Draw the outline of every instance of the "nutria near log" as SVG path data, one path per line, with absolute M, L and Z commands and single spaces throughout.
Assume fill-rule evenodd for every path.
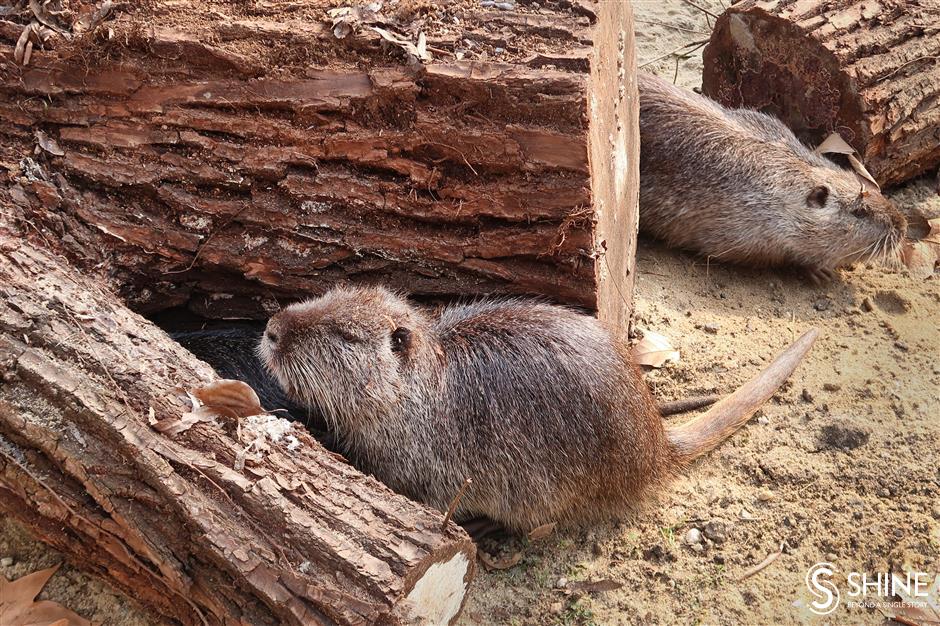
M 697 252 L 710 258 L 755 266 L 797 266 L 805 268 L 814 279 L 829 278 L 835 268 L 868 259 L 897 260 L 906 229 L 906 218 L 877 189 L 866 190 L 855 173 L 808 149 L 780 120 L 753 110 L 731 109 L 642 71 L 638 75 L 640 110 L 640 230 L 675 246 Z
M 758 376 L 704 414 L 680 426 L 665 427 L 648 388 L 624 346 L 597 319 L 565 308 L 519 299 L 481 301 L 448 307 L 432 317 L 402 298 L 380 287 L 337 288 L 323 296 L 287 307 L 269 321 L 258 354 L 295 402 L 321 410 L 342 451 L 365 471 L 370 472 L 396 490 L 444 511 L 466 478 L 474 480 L 454 515 L 457 520 L 485 516 L 515 531 L 527 531 L 546 522 L 577 523 L 617 516 L 735 431 L 782 384 L 814 342 L 818 331 L 810 330 Z

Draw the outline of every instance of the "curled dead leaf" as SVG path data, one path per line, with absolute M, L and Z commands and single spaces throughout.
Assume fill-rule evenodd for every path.
M 207 408 L 213 411 L 221 417 L 232 418 L 244 418 L 249 416 L 261 414 L 265 412 L 255 391 L 248 385 L 241 381 L 229 379 L 223 379 L 216 382 L 193 390 L 193 395 Z
M 842 154 L 846 156 L 853 169 L 865 185 L 873 187 L 876 190 L 880 191 L 880 187 L 876 181 L 861 161 L 858 154 L 853 147 L 844 140 L 838 132 L 833 132 L 813 151 L 820 155 L 829 153 Z
M 69 35 L 69 30 L 61 25 L 58 20 L 58 15 L 63 12 L 54 12 L 49 10 L 49 3 L 38 0 L 29 0 L 29 6 L 35 17 L 38 22 L 62 35 Z
M 0 621 L 4 624 L 73 626 L 90 626 L 91 623 L 72 611 L 53 601 L 35 601 L 36 597 L 60 566 L 56 566 L 29 574 L 11 582 L 0 575 Z
M 514 566 L 520 562 L 522 558 L 522 552 L 516 552 L 506 557 L 498 558 L 491 555 L 479 549 L 477 552 L 478 557 L 488 571 L 499 570 L 505 570 Z
M 551 523 L 543 524 L 531 530 L 527 535 L 529 540 L 536 541 L 547 537 L 554 533 L 557 524 L 554 522 Z
M 595 581 L 574 581 L 568 583 L 567 588 L 573 591 L 578 591 L 591 594 L 595 594 L 603 592 L 612 591 L 622 588 L 623 584 L 617 581 L 610 579 L 602 579 Z
M 47 152 L 55 156 L 63 156 L 65 153 L 55 140 L 42 131 L 40 130 L 36 130 L 35 134 L 38 145 Z
M 113 6 L 112 0 L 105 0 L 93 10 L 83 12 L 78 19 L 73 22 L 72 29 L 73 33 L 79 34 L 92 31 L 106 19 L 110 13 Z
M 384 39 L 402 48 L 413 61 L 428 61 L 432 60 L 432 56 L 426 47 L 426 42 L 422 51 L 419 47 L 402 37 L 392 33 L 386 29 L 375 26 L 370 27 Z M 419 37 L 419 45 L 420 43 L 420 35 Z
M 634 362 L 639 365 L 643 365 L 658 368 L 662 367 L 667 362 L 675 362 L 679 360 L 680 356 L 679 352 L 675 350 L 667 338 L 651 331 L 643 331 L 643 339 L 634 346 L 632 352 Z

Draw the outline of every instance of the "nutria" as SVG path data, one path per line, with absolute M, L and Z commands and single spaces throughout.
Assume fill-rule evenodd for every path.
M 515 531 L 527 531 L 546 522 L 577 523 L 617 516 L 739 428 L 790 374 L 817 336 L 811 330 L 757 377 L 704 414 L 681 426 L 665 428 L 650 392 L 624 346 L 596 319 L 569 309 L 526 300 L 487 300 L 446 307 L 433 317 L 381 287 L 336 288 L 321 297 L 287 307 L 269 320 L 258 354 L 291 397 L 302 405 L 319 408 L 347 457 L 397 491 L 444 511 L 467 477 L 474 482 L 460 502 L 454 519 L 487 517 Z
M 906 228 L 906 218 L 876 189 L 866 191 L 856 174 L 811 151 L 778 119 L 756 111 L 729 108 L 642 71 L 638 76 L 640 108 L 640 230 L 675 246 L 694 251 L 711 258 L 755 266 L 798 266 L 807 269 L 814 278 L 831 277 L 833 269 L 871 258 L 897 259 Z

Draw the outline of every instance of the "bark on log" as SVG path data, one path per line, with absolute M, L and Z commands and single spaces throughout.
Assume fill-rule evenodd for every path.
M 625 330 L 632 296 L 638 173 L 637 110 L 630 3 L 574 1 L 543 12 L 525 4 L 516 11 L 447 8 L 460 26 L 418 17 L 362 15 L 355 31 L 338 40 L 321 2 L 246 5 L 236 0 L 211 5 L 157 0 L 127 5 L 95 35 L 34 54 L 25 69 L 11 62 L 20 24 L 0 23 L 0 141 L 31 150 L 37 127 L 57 143 L 62 155 L 41 152 L 40 171 L 17 197 L 34 223 L 59 235 L 63 254 L 83 267 L 112 265 L 112 285 L 138 312 L 186 304 L 204 314 L 267 316 L 275 300 L 321 292 L 341 279 L 381 282 L 422 296 L 446 296 L 491 293 L 529 293 L 593 309 Z M 416 42 L 421 29 L 435 58 L 423 64 L 406 65 L 400 49 L 371 27 L 375 22 Z M 470 57 L 487 50 L 490 60 L 454 58 L 461 47 Z M 27 154 L 6 151 L 13 164 Z
M 879 2 L 872 0 L 770 0 L 745 0 L 732 6 L 719 18 L 704 54 L 703 92 L 728 106 L 757 108 L 779 117 L 809 144 L 816 145 L 831 132 L 838 131 L 857 151 L 871 173 L 882 186 L 898 183 L 937 167 L 940 162 L 940 7 L 934 2 Z
M 272 441 L 264 457 L 235 470 L 247 425 L 237 432 L 231 423 L 199 423 L 175 437 L 163 436 L 148 425 L 148 414 L 157 419 L 178 417 L 190 408 L 183 391 L 213 380 L 214 374 L 153 325 L 124 307 L 114 295 L 52 254 L 27 245 L 3 226 L 4 213 L 0 210 L 0 513 L 18 519 L 39 537 L 160 614 L 184 624 L 365 624 L 427 623 L 446 623 L 459 609 L 474 569 L 475 548 L 465 532 L 451 523 L 442 530 L 443 515 L 397 495 L 327 451 L 297 424 L 290 432 L 300 442 L 296 450 Z

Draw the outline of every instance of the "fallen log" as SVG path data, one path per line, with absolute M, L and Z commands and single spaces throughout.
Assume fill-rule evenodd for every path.
M 895 184 L 937 168 L 940 163 L 940 10 L 935 3 L 838 0 L 823 3 L 803 0 L 741 1 L 720 16 L 704 53 L 703 93 L 728 106 L 755 108 L 779 117 L 810 145 L 818 145 L 830 132 L 839 132 L 857 151 L 870 172 L 882 186 Z
M 329 452 L 300 427 L 280 420 L 260 431 L 265 451 L 244 457 L 253 418 L 235 424 L 221 420 L 200 423 L 169 437 L 152 426 L 192 410 L 186 392 L 213 380 L 216 375 L 149 322 L 127 309 L 112 293 L 53 254 L 23 243 L 22 233 L 2 226 L 7 215 L 0 209 L 0 514 L 17 519 L 39 538 L 72 558 L 76 565 L 101 576 L 156 613 L 183 624 L 367 624 L 448 623 L 457 617 L 474 570 L 475 547 L 464 531 L 436 512 L 398 495 Z
M 326 12 L 327 1 L 283 5 L 223 3 L 207 13 L 199 4 L 160 0 L 123 5 L 94 34 L 34 49 L 26 68 L 12 61 L 21 26 L 8 21 L 0 25 L 0 137 L 17 176 L 31 178 L 18 198 L 32 222 L 58 236 L 57 249 L 82 268 L 110 266 L 109 284 L 137 311 L 151 313 L 173 306 L 187 306 L 203 315 L 265 317 L 282 301 L 322 292 L 339 281 L 379 282 L 424 297 L 496 293 L 536 294 L 594 310 L 625 331 L 632 297 L 638 173 L 637 111 L 632 26 L 628 2 L 562 2 L 548 10 L 522 3 L 517 11 L 438 7 L 417 15 L 379 15 L 365 7 Z M 44 146 L 28 168 L 21 163 L 37 143 Z

